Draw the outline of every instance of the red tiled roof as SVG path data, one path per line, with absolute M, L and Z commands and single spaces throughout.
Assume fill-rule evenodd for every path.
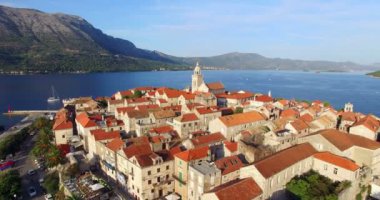
M 250 200 L 254 199 L 262 194 L 262 190 L 256 182 L 251 178 L 247 178 L 245 179 L 237 180 L 228 182 L 215 188 L 208 193 L 213 193 L 217 196 L 218 200 Z
M 352 125 L 354 126 L 358 126 L 362 125 L 369 129 L 370 130 L 374 133 L 377 133 L 380 127 L 380 122 L 373 117 L 374 116 L 369 115 L 361 119 L 357 122 Z
M 220 112 L 217 106 L 212 106 L 210 107 L 200 107 L 196 108 L 197 112 L 202 115 L 207 114 L 213 113 Z
M 147 110 L 128 110 L 130 111 L 126 111 L 128 117 L 131 118 L 135 118 L 139 119 L 141 118 L 145 118 L 149 117 L 149 114 Z
M 139 144 L 149 144 L 149 138 L 146 136 L 141 136 L 139 137 L 130 138 L 126 141 L 128 141 L 128 143 Z
M 225 88 L 223 84 L 220 82 L 211 82 L 213 83 L 208 83 L 206 84 L 209 89 L 214 90 L 221 90 Z
M 90 127 L 94 127 L 98 125 L 88 117 L 87 113 L 83 112 L 76 116 L 76 118 L 79 124 L 80 124 L 84 127 L 86 128 Z
M 130 90 L 127 90 L 123 91 L 119 91 L 119 93 L 120 93 L 122 97 L 128 96 L 132 96 L 133 94 L 134 93 Z
M 319 152 L 314 155 L 315 158 L 332 164 L 346 169 L 352 171 L 356 171 L 358 168 L 359 170 L 359 166 L 352 161 L 346 158 L 338 156 L 329 152 Z
M 120 137 L 113 139 L 111 142 L 107 143 L 106 147 L 110 149 L 115 152 L 121 149 L 125 143 Z
M 215 162 L 216 167 L 221 170 L 223 176 L 224 175 L 229 174 L 229 173 L 234 172 L 238 170 L 244 166 L 244 165 L 241 160 L 240 160 L 238 156 L 234 155 L 234 156 L 225 157 L 220 159 Z
M 237 142 L 225 141 L 224 142 L 224 146 L 231 152 L 236 152 L 238 149 L 238 144 Z M 244 135 L 243 131 L 241 134 Z M 250 132 L 249 135 L 251 135 Z
M 156 135 L 158 136 L 154 136 L 149 139 L 153 142 L 151 143 L 161 143 L 161 141 L 166 140 L 164 139 L 166 138 L 161 135 Z
M 164 99 L 159 99 L 157 100 L 161 103 L 169 103 Z
M 219 118 L 223 124 L 224 124 L 228 127 L 233 126 L 250 123 L 260 121 L 265 120 L 265 119 L 260 113 L 255 111 L 253 111 L 249 112 L 236 114 L 220 117 Z
M 203 146 L 217 143 L 226 140 L 226 139 L 220 132 L 216 132 L 218 133 L 215 133 L 207 135 L 197 137 L 193 139 L 191 139 L 192 142 L 195 147 L 199 147 Z
M 72 129 L 73 127 L 73 126 L 72 122 L 65 119 L 63 120 L 56 120 L 53 126 L 53 130 L 61 130 Z
M 293 109 L 285 109 L 287 110 L 283 110 L 280 115 L 281 117 L 286 118 L 297 118 L 299 116 L 299 112 Z
M 379 149 L 380 147 L 380 143 L 358 135 L 344 133 L 334 129 L 329 129 L 327 130 L 323 130 L 316 133 L 317 134 L 319 134 L 335 146 L 342 151 L 346 150 L 352 147 L 353 146 L 357 146 L 368 149 L 373 150 Z
M 309 125 L 308 127 L 307 123 L 300 119 L 297 119 L 292 122 L 289 123 L 298 131 L 301 131 L 309 128 Z
M 147 111 L 152 110 L 156 110 L 160 109 L 159 105 L 155 104 L 151 104 L 149 105 L 139 105 L 137 106 L 138 110 L 149 110 Z
M 187 93 L 182 94 L 180 95 L 183 96 L 186 100 L 190 100 L 195 98 L 195 95 L 193 94 Z
M 194 121 L 198 120 L 198 117 L 193 113 L 185 113 L 187 114 L 182 114 L 184 115 L 180 116 L 180 121 L 183 122 L 187 122 Z
M 153 127 L 150 131 L 149 129 L 149 132 L 154 133 L 160 134 L 164 133 L 168 133 L 174 130 L 172 126 L 168 125 L 164 126 L 162 126 L 154 128 Z
M 259 95 L 261 96 L 257 96 L 256 95 L 255 100 L 258 101 L 266 103 L 274 101 L 273 100 L 273 98 L 267 95 Z
M 149 143 L 144 143 L 142 144 L 133 144 L 123 149 L 124 153 L 128 159 L 134 156 L 138 155 L 142 155 L 147 154 L 152 152 L 152 151 L 151 147 Z
M 283 99 L 276 101 L 278 102 L 284 106 L 288 105 L 289 104 L 289 100 Z
M 120 132 L 118 131 L 105 132 L 105 131 L 101 129 L 96 129 L 98 130 L 91 130 L 90 133 L 94 136 L 95 140 L 96 141 L 105 140 L 114 139 L 120 137 Z
M 313 121 L 313 116 L 312 116 L 308 113 L 304 114 L 299 118 L 306 122 L 310 122 Z
M 120 113 L 124 114 L 125 113 L 128 111 L 135 110 L 135 106 L 131 106 L 127 107 L 120 107 L 116 108 L 117 112 Z
M 204 146 L 204 147 L 197 148 L 188 150 L 175 154 L 175 156 L 183 160 L 188 162 L 189 161 L 196 160 L 200 159 L 205 158 L 208 156 L 209 147 L 208 146 Z
M 311 144 L 307 143 L 303 143 L 287 149 L 281 151 L 269 157 L 263 159 L 254 163 L 254 165 L 261 174 L 266 178 L 268 178 L 280 172 L 302 160 L 303 160 L 313 155 L 317 152 Z
M 254 96 L 254 94 L 250 92 L 233 92 L 235 93 L 225 94 L 218 94 L 217 96 L 218 98 L 235 99 L 242 99 L 253 98 Z

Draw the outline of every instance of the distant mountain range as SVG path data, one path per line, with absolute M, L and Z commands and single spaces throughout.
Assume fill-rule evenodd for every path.
M 222 69 L 271 69 L 294 70 L 338 71 L 361 70 L 375 70 L 379 67 L 361 65 L 349 62 L 309 61 L 274 58 L 269 58 L 253 53 L 230 53 L 222 55 L 209 57 L 178 57 L 165 54 L 158 51 L 151 51 L 138 48 L 130 41 L 113 37 L 105 34 L 100 30 L 94 27 L 84 19 L 77 16 L 62 14 L 49 14 L 37 10 L 5 7 L 0 5 L 0 71 L 6 72 L 13 71 L 48 72 L 73 72 L 80 71 L 84 72 L 105 71 L 181 70 L 191 68 L 198 60 L 202 65 Z

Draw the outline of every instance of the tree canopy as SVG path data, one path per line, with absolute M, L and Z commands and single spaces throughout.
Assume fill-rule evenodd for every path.
M 292 198 L 292 199 L 307 200 L 317 199 L 326 200 L 338 200 L 338 196 L 340 192 L 351 186 L 351 182 L 347 181 L 340 182 L 336 181 L 335 182 L 328 178 L 319 174 L 312 170 L 302 175 L 294 177 L 291 181 L 287 183 L 286 188 Z
M 0 199 L 3 200 L 10 199 L 14 198 L 15 193 L 16 195 L 20 194 L 21 190 L 21 179 L 17 170 L 5 170 L 7 171 L 0 172 Z

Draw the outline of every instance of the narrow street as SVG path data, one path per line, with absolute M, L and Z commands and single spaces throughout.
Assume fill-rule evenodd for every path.
M 39 183 L 39 179 L 44 176 L 44 172 L 37 168 L 36 164 L 34 162 L 32 154 L 31 156 L 31 151 L 35 142 L 37 138 L 37 134 L 33 136 L 29 136 L 22 146 L 22 149 L 18 152 L 14 158 L 14 160 L 16 164 L 14 168 L 18 170 L 22 179 L 22 185 L 23 199 L 27 199 L 43 200 L 44 198 L 44 193 L 42 188 Z M 32 186 L 37 190 L 37 194 L 35 197 L 31 198 L 28 193 L 28 188 L 30 187 Z M 32 170 L 30 169 L 35 169 L 36 173 L 33 175 L 28 175 L 28 170 Z

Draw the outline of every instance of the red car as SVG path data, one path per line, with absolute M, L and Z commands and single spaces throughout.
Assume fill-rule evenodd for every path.
M 2 163 L 0 166 L 0 171 L 1 171 L 11 168 L 15 165 L 15 162 L 13 161 L 9 161 Z

